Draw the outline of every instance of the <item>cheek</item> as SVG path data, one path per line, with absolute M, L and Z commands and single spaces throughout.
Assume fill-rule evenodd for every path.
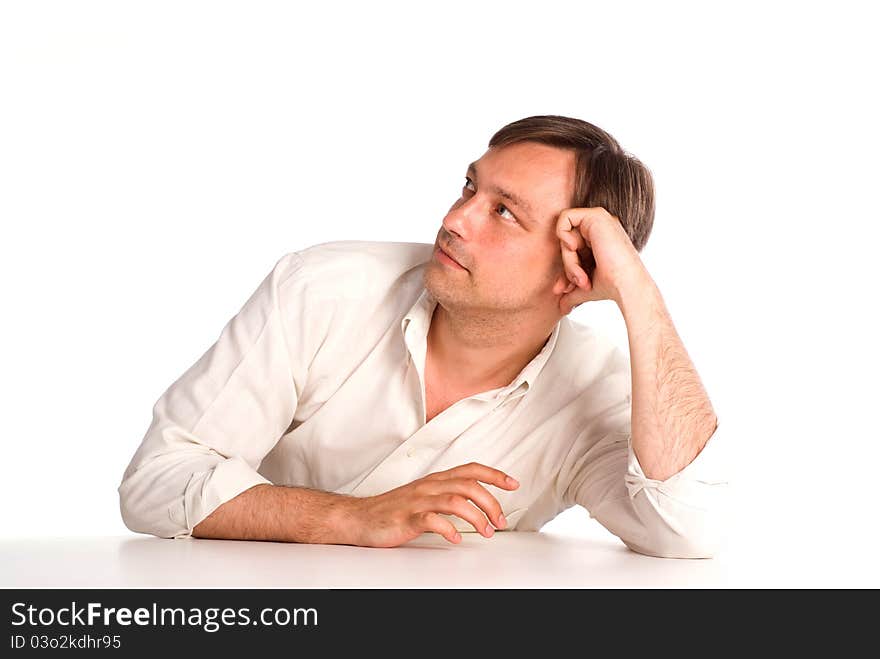
M 500 282 L 521 281 L 532 278 L 537 277 L 540 260 L 536 258 L 535 251 L 502 243 L 496 250 L 487 253 L 487 264 L 491 265 L 492 278 Z
M 507 259 L 522 251 L 521 246 L 509 233 L 496 228 L 495 230 L 487 231 L 481 236 L 481 245 L 485 253 L 490 254 L 499 259 Z
M 556 252 L 552 252 L 547 242 L 534 240 L 530 241 L 514 235 L 509 231 L 495 230 L 486 232 L 479 237 L 479 257 L 474 267 L 481 280 L 485 282 L 491 281 L 508 282 L 515 278 L 521 280 L 545 280 L 551 270 L 557 267 L 562 271 L 561 252 L 556 241 Z
M 518 258 L 518 269 L 524 280 L 532 282 L 535 288 L 542 290 L 553 285 L 559 276 L 564 276 L 565 272 L 558 240 L 552 248 L 546 244 L 534 245 L 529 249 L 523 252 Z

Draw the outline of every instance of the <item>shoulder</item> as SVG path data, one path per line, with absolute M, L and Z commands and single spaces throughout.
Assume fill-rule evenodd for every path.
M 629 351 L 621 346 L 604 331 L 591 325 L 573 321 L 567 317 L 560 320 L 561 326 L 552 357 L 554 365 L 552 371 L 571 384 L 573 390 L 583 395 L 588 392 L 591 397 L 607 399 L 609 403 L 622 399 L 628 399 L 631 388 L 631 373 Z
M 305 263 L 312 267 L 354 271 L 365 268 L 370 272 L 402 272 L 418 264 L 430 260 L 434 245 L 425 243 L 345 240 L 322 243 L 295 252 Z
M 312 292 L 323 296 L 362 297 L 374 292 L 386 290 L 399 279 L 428 262 L 433 254 L 433 244 L 402 242 L 361 241 L 348 240 L 326 242 L 285 254 L 278 260 L 276 267 L 279 271 L 279 282 L 295 288 L 308 287 Z
M 589 349 L 593 362 L 603 361 L 616 368 L 627 366 L 629 361 L 628 349 L 623 349 L 612 337 L 609 331 L 598 326 L 573 320 L 567 316 L 560 320 L 561 326 L 557 342 L 563 352 L 575 351 L 582 356 L 584 349 Z

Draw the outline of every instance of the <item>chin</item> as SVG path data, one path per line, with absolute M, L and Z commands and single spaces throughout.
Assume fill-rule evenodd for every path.
M 430 266 L 424 271 L 423 283 L 429 294 L 435 299 L 446 307 L 455 306 L 462 301 L 461 298 L 464 292 L 460 283 L 451 282 L 443 276 L 445 274 L 442 269 Z
M 429 266 L 425 269 L 423 277 L 423 283 L 425 287 L 432 296 L 439 300 L 443 295 L 447 287 L 442 280 L 442 272 L 439 272 L 434 264 L 429 264 Z

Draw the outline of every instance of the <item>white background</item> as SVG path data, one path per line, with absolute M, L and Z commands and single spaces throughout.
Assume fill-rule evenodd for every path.
M 657 187 L 656 226 L 642 257 L 658 285 L 719 415 L 729 456 L 733 506 L 727 566 L 762 583 L 801 585 L 880 585 L 876 472 L 878 461 L 876 244 L 878 233 L 877 45 L 866 3 L 712 3 L 506 2 L 383 3 L 7 2 L 0 7 L 0 219 L 2 223 L 2 449 L 0 488 L 4 537 L 124 534 L 115 487 L 149 424 L 153 403 L 211 344 L 283 253 L 338 239 L 432 242 L 445 211 L 459 194 L 467 163 L 483 154 L 492 133 L 510 121 L 536 114 L 568 114 L 602 126 L 652 169 Z M 600 325 L 625 347 L 626 329 L 613 302 L 582 305 L 571 318 Z M 544 527 L 567 533 L 608 534 L 577 507 Z

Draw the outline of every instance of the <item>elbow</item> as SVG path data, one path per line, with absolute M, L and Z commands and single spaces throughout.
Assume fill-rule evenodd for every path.
M 121 518 L 125 526 L 131 531 L 137 533 L 153 534 L 149 524 L 146 524 L 142 510 L 140 510 L 133 499 L 122 492 L 122 488 L 120 488 L 119 494 L 120 502 L 119 500 Z
M 129 530 L 162 538 L 187 538 L 192 536 L 192 528 L 203 516 L 198 515 L 200 502 L 206 496 L 205 489 L 207 480 L 213 469 L 222 459 L 211 453 L 182 457 L 181 452 L 171 451 L 140 460 L 133 460 L 125 472 L 118 488 L 120 511 L 123 522 Z
M 729 509 L 727 482 L 715 482 L 679 483 L 678 496 L 668 495 L 662 486 L 642 489 L 632 501 L 637 522 L 626 529 L 631 532 L 619 536 L 630 549 L 638 553 L 661 558 L 706 559 L 717 557 L 726 543 L 726 525 Z
M 120 510 L 123 523 L 129 530 L 135 533 L 141 533 L 155 535 L 154 530 L 149 525 L 144 523 L 144 518 L 137 509 L 132 506 L 130 502 L 121 498 L 120 501 Z
M 126 490 L 123 484 L 119 489 L 119 501 L 121 517 L 125 526 L 132 532 L 153 535 L 161 537 L 159 528 L 155 523 L 150 521 L 150 516 L 145 506 L 139 505 L 139 501 Z
M 123 523 L 132 532 L 163 538 L 185 537 L 189 534 L 187 530 L 174 523 L 167 507 L 159 506 L 137 487 L 137 481 L 130 477 L 122 482 L 118 489 L 120 512 Z
M 222 459 L 211 453 L 181 460 L 172 453 L 128 469 L 118 489 L 121 515 L 126 527 L 132 531 L 164 538 L 190 538 L 196 526 L 222 504 L 252 486 L 270 482 L 258 474 L 241 458 Z
M 626 546 L 638 553 L 661 558 L 700 559 L 715 558 L 722 550 L 726 540 L 723 530 L 722 516 L 717 512 L 690 510 L 691 514 L 674 516 L 665 515 L 652 519 L 652 523 L 642 525 L 637 534 L 619 536 Z
M 707 559 L 714 558 L 720 553 L 723 543 L 723 538 L 717 533 L 700 530 L 683 535 L 670 533 L 658 534 L 649 537 L 636 540 L 621 538 L 625 545 L 631 550 L 640 554 L 661 558 L 696 559 Z

